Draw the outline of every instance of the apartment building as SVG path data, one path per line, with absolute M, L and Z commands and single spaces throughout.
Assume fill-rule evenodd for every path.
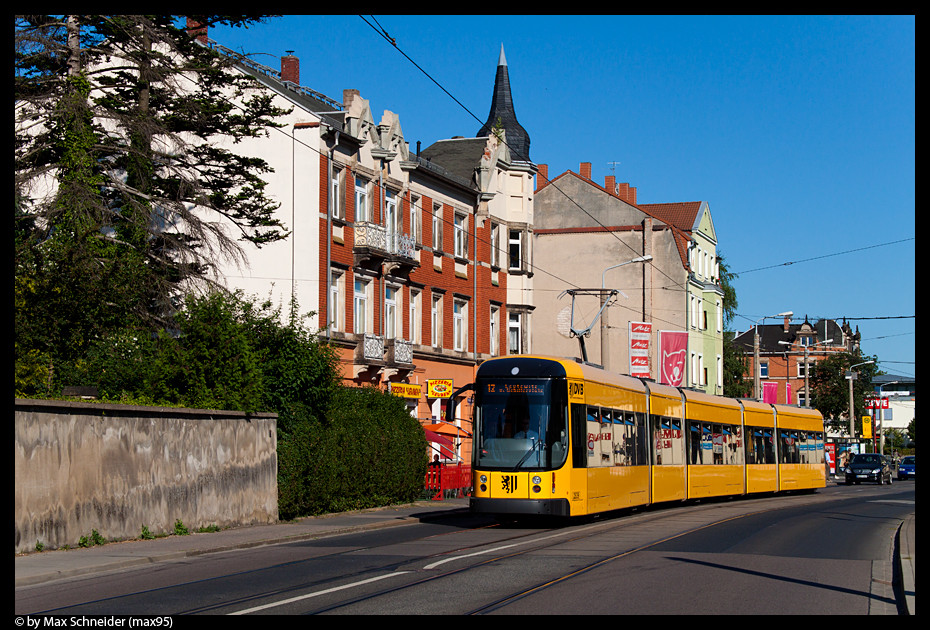
M 716 261 L 716 238 L 707 202 L 655 204 L 637 204 L 637 189 L 606 175 L 603 186 L 592 179 L 592 164 L 582 161 L 578 173 L 570 170 L 550 179 L 547 165 L 539 164 L 534 245 L 538 264 L 536 288 L 544 298 L 538 299 L 534 344 L 558 355 L 580 357 L 580 342 L 572 330 L 591 329 L 584 339 L 589 360 L 620 374 L 638 374 L 656 381 L 701 389 L 712 394 L 722 394 L 722 293 Z M 684 349 L 669 351 L 666 340 L 684 335 Z M 559 293 L 568 289 L 587 289 L 575 297 L 574 310 L 571 297 Z M 617 290 L 602 309 L 604 291 Z
M 247 247 L 247 266 L 220 265 L 216 277 L 228 287 L 278 303 L 287 316 L 293 303 L 338 351 L 344 383 L 359 386 L 375 386 L 404 398 L 412 415 L 453 439 L 453 449 L 436 449 L 444 461 L 470 461 L 471 396 L 461 396 L 454 419 L 445 417 L 447 399 L 454 390 L 473 381 L 477 364 L 490 357 L 527 349 L 528 314 L 532 311 L 531 275 L 526 257 L 510 243 L 516 238 L 524 248 L 532 221 L 533 163 L 513 159 L 505 139 L 510 128 L 498 128 L 488 135 L 437 142 L 422 151 L 411 151 L 397 115 L 386 109 L 377 118 L 369 101 L 356 90 L 345 89 L 340 102 L 300 85 L 299 60 L 291 54 L 282 58 L 280 71 L 238 57 L 237 66 L 260 81 L 279 105 L 292 108 L 281 129 L 263 139 L 240 143 L 237 152 L 264 158 L 273 168 L 267 187 L 280 203 L 279 215 L 292 232 L 288 239 L 259 248 Z M 202 35 L 204 43 L 233 54 Z

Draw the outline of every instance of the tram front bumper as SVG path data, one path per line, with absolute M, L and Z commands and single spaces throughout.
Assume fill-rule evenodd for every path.
M 470 502 L 470 510 L 475 513 L 536 515 L 557 516 L 570 516 L 570 505 L 566 499 L 516 499 L 471 497 Z

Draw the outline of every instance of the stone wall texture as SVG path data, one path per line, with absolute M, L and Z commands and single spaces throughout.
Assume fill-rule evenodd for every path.
M 93 529 L 108 540 L 139 538 L 144 525 L 153 534 L 172 532 L 177 519 L 192 531 L 207 526 L 231 527 L 277 522 L 276 414 L 131 406 L 82 402 L 15 400 L 14 489 L 15 553 L 34 551 L 38 542 L 48 549 L 77 545 L 82 535 L 90 538 Z

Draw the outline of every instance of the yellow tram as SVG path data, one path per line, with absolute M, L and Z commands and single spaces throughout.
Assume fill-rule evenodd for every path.
M 612 373 L 569 359 L 522 355 L 495 358 L 480 365 L 474 382 L 475 414 L 472 511 L 489 513 L 575 516 L 655 503 L 721 496 L 825 487 L 822 416 L 815 410 L 719 397 Z

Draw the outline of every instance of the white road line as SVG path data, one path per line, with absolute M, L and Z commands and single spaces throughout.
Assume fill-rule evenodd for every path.
M 410 572 L 408 571 L 400 571 L 344 585 L 283 600 L 231 613 L 229 615 L 242 615 L 292 603 L 303 600 L 339 591 L 378 581 L 391 577 Z

